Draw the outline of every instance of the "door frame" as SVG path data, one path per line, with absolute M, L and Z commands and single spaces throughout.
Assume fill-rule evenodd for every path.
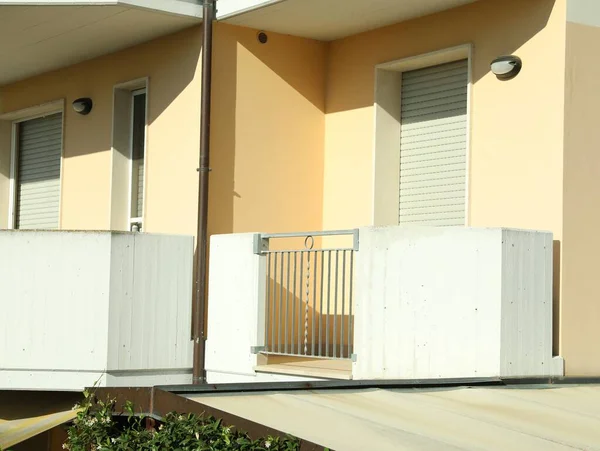
M 469 43 L 462 45 L 375 65 L 374 125 L 372 197 L 371 225 L 376 226 L 398 226 L 398 194 L 400 179 L 400 127 L 401 81 L 403 72 L 415 70 L 466 59 L 468 60 L 467 105 L 466 170 L 465 203 L 465 227 L 470 225 L 470 182 L 471 138 L 472 66 L 473 45 Z

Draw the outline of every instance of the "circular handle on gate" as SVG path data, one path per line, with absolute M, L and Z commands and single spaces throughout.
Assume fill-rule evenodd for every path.
M 314 237 L 312 236 L 307 236 L 305 239 L 304 244 L 306 249 L 308 250 L 312 250 L 314 246 Z

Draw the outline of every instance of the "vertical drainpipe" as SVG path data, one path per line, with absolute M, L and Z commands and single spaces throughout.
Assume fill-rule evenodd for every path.
M 193 384 L 204 384 L 206 380 L 205 361 L 206 323 L 205 325 L 207 286 L 207 238 L 209 173 L 210 135 L 212 55 L 213 22 L 215 14 L 215 0 L 203 0 L 203 26 L 202 51 L 201 114 L 199 172 L 198 219 L 197 230 L 196 291 L 195 302 L 193 370 Z

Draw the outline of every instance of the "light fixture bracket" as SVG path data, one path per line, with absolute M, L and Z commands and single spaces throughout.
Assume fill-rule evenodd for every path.
M 74 111 L 82 115 L 86 115 L 90 113 L 93 107 L 93 102 L 91 98 L 80 98 L 75 100 L 72 104 Z
M 491 62 L 491 70 L 497 77 L 500 80 L 506 81 L 515 78 L 519 74 L 522 68 L 522 60 L 518 56 L 512 55 L 498 57 Z

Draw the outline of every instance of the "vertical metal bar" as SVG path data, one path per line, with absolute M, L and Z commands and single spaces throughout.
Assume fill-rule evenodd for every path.
M 328 277 L 327 300 L 327 313 L 325 318 L 326 320 L 326 333 L 325 356 L 329 357 L 329 320 L 330 310 L 331 288 L 331 249 L 328 253 Z
M 323 342 L 322 335 L 323 307 L 324 291 L 325 280 L 324 271 L 325 266 L 324 264 L 325 252 L 321 250 L 321 273 L 320 292 L 320 296 L 319 319 L 319 348 L 318 355 L 322 357 L 322 346 Z
M 300 287 L 300 292 L 298 318 L 298 322 L 297 327 L 298 331 L 297 340 L 297 354 L 300 355 L 301 353 L 301 328 L 302 316 L 301 311 L 302 313 L 303 291 L 303 278 L 304 256 L 304 252 L 300 252 L 300 275 L 299 279 Z
M 292 307 L 291 331 L 290 338 L 290 353 L 293 354 L 294 348 L 294 340 L 293 342 L 294 337 L 296 312 L 296 295 L 297 273 L 297 253 L 298 252 L 294 251 L 294 257 L 293 284 Z
M 344 320 L 345 314 L 346 292 L 346 283 L 347 279 L 346 274 L 346 249 L 342 253 L 342 258 L 343 262 L 342 269 L 342 302 L 341 323 L 340 328 L 341 326 L 340 335 L 340 357 L 343 358 L 345 357 L 343 349 L 344 333 Z
M 302 350 L 303 355 L 308 355 L 308 331 L 310 294 L 310 283 L 311 265 L 310 267 L 311 259 L 311 253 L 308 249 L 307 256 L 307 263 L 306 286 L 306 296 L 304 312 L 303 323 L 303 330 L 304 334 L 303 339 L 303 343 L 304 345 Z
M 268 344 L 268 336 L 270 321 L 269 314 L 270 316 L 270 307 L 271 285 L 271 272 L 272 258 L 272 254 L 267 253 L 267 276 L 266 281 L 267 285 L 266 289 L 265 310 L 265 347 L 268 352 L 270 350 Z
M 273 280 L 274 282 L 273 291 L 273 295 L 271 316 L 272 320 L 271 327 L 271 348 L 274 353 L 275 350 L 275 326 L 276 318 L 275 320 L 276 313 L 277 291 L 277 285 L 276 287 L 277 279 L 277 270 L 278 254 L 277 251 L 274 255 L 274 276 Z
M 313 305 L 312 316 L 311 339 L 311 355 L 315 357 L 315 332 L 316 310 L 317 288 L 318 261 L 317 260 L 317 250 L 314 253 L 313 290 Z
M 353 353 L 353 306 L 353 287 L 354 271 L 353 267 L 354 261 L 354 251 L 350 251 L 350 274 L 349 297 L 349 313 L 348 336 L 348 352 L 350 358 Z
M 335 259 L 335 288 L 334 301 L 333 324 L 333 358 L 337 357 L 337 334 L 338 296 L 339 274 L 339 252 L 340 251 L 336 250 Z
M 278 308 L 278 337 L 277 348 L 279 353 L 281 353 L 281 347 L 282 341 L 281 337 L 282 325 L 283 296 L 284 276 L 284 254 L 282 251 L 281 255 L 281 259 L 280 268 L 281 268 L 280 275 L 280 294 Z
M 287 276 L 286 291 L 285 314 L 284 322 L 285 326 L 284 347 L 284 353 L 288 353 L 288 310 L 290 291 L 290 266 L 291 252 L 287 252 Z

